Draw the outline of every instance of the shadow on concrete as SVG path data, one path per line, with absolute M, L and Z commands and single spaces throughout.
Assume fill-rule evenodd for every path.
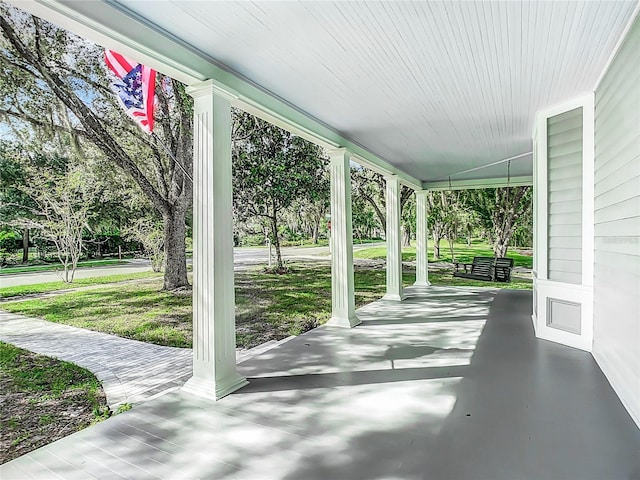
M 108 479 L 119 475 L 136 478 L 228 478 L 308 480 L 345 479 L 353 480 L 394 479 L 596 479 L 633 478 L 639 470 L 640 434 L 588 353 L 534 339 L 530 320 L 531 292 L 433 288 L 405 304 L 372 304 L 361 310 L 363 325 L 351 330 L 323 327 L 304 334 L 240 365 L 239 370 L 252 379 L 250 385 L 215 403 L 177 391 L 37 451 L 2 467 L 2 478 L 19 478 L 20 473 L 45 476 L 53 470 L 62 478 L 75 478 L 81 472 Z M 456 302 L 458 315 L 448 309 Z

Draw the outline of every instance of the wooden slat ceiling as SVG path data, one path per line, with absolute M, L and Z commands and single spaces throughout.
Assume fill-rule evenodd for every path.
M 416 178 L 428 181 L 448 179 L 487 178 L 506 173 L 506 166 L 479 167 L 531 151 L 532 122 L 536 110 L 592 91 L 635 7 L 636 1 L 528 2 L 230 2 L 118 0 L 118 4 L 140 16 L 316 118 Z M 532 175 L 531 156 L 525 156 L 511 163 L 511 176 Z

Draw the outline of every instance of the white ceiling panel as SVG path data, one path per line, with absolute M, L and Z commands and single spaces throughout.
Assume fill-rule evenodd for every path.
M 535 111 L 592 90 L 634 10 L 636 1 L 530 2 L 235 2 L 118 0 L 125 11 L 133 12 L 317 119 L 412 176 L 429 182 L 449 178 L 489 178 L 506 167 L 479 168 L 500 160 L 530 152 L 532 123 Z M 524 157 L 512 166 L 518 175 L 531 175 L 531 157 Z

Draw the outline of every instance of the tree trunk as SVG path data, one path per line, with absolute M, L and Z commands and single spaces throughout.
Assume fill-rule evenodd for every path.
M 27 263 L 29 260 L 29 228 L 24 228 L 23 230 L 22 243 L 23 252 L 22 259 L 22 263 Z
M 164 225 L 165 270 L 163 288 L 165 290 L 172 290 L 183 287 L 189 287 L 187 275 L 186 260 L 186 249 L 185 236 L 186 232 L 185 211 L 179 208 L 172 208 L 163 215 Z
M 362 198 L 369 202 L 373 208 L 376 215 L 379 221 L 382 231 L 386 233 L 386 216 L 376 202 L 371 196 L 361 193 Z
M 317 244 L 318 242 L 319 230 L 321 218 L 319 215 L 314 221 L 313 229 L 312 234 L 312 240 L 313 244 Z
M 512 189 L 509 188 L 495 191 L 497 198 L 496 202 L 502 208 L 496 209 L 492 217 L 493 229 L 493 248 L 495 257 L 506 257 L 508 246 L 511 240 L 516 225 L 521 216 L 525 215 L 532 206 L 531 202 L 522 202 L 523 197 L 530 191 L 530 187 L 516 187 Z
M 506 257 L 507 253 L 509 238 L 505 238 L 501 236 L 499 236 L 494 244 L 494 257 L 501 258 Z
M 276 249 L 276 259 L 277 265 L 276 263 L 277 268 L 282 268 L 283 266 L 280 243 L 278 234 L 277 221 L 277 217 L 275 213 L 273 217 L 269 217 L 271 221 L 272 233 L 273 239 L 273 243 Z
M 434 237 L 434 258 L 436 259 L 440 259 L 440 240 L 442 240 L 438 237 Z
M 454 240 L 450 238 L 447 239 L 447 240 L 449 244 L 451 256 L 451 262 L 453 263 L 455 262 L 454 249 Z
M 410 225 L 405 223 L 404 225 L 403 223 L 403 241 L 402 243 L 403 247 L 408 247 L 410 246 L 411 234 L 411 229 Z

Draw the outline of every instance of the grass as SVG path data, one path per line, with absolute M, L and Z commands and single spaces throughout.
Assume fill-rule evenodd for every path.
M 13 267 L 4 267 L 0 269 L 0 275 L 9 274 L 38 272 L 63 270 L 63 265 L 57 262 L 56 263 L 32 265 L 20 265 Z M 96 260 L 80 261 L 77 268 L 96 267 L 115 265 L 120 265 L 128 262 L 115 259 L 109 259 L 107 260 Z
M 489 245 L 482 243 L 472 243 L 472 245 L 454 243 L 454 253 L 456 261 L 462 263 L 471 263 L 475 256 L 493 257 L 493 251 Z M 377 260 L 384 260 L 386 257 L 386 246 L 379 246 L 358 250 L 354 252 L 354 257 L 357 258 Z M 442 240 L 440 247 L 441 259 L 435 259 L 433 252 L 433 245 L 430 243 L 428 251 L 429 258 L 429 262 L 446 262 L 451 263 L 451 256 L 448 243 Z M 508 251 L 507 256 L 514 259 L 514 265 L 531 268 L 533 257 L 521 254 L 512 248 Z M 415 261 L 416 257 L 416 250 L 414 246 L 402 248 L 402 258 L 404 262 Z
M 110 286 L 99 289 L 73 291 L 48 298 L 3 303 L 2 308 L 8 311 L 43 318 L 49 321 L 97 331 L 157 344 L 180 347 L 190 346 L 192 332 L 191 325 L 191 298 L 174 295 L 161 291 L 161 282 L 130 283 Z
M 104 284 L 151 278 L 161 277 L 162 273 L 148 272 L 120 274 L 98 277 L 74 279 L 73 283 L 66 283 L 61 281 L 27 285 L 0 288 L 0 298 L 7 298 L 49 292 L 87 286 Z
M 317 243 L 314 244 L 311 239 L 307 239 L 298 241 L 292 240 L 281 240 L 281 247 L 313 247 L 328 246 L 329 242 L 327 238 L 320 238 Z
M 190 295 L 179 296 L 160 290 L 160 282 L 144 282 L 109 286 L 102 289 L 74 291 L 48 298 L 3 303 L 2 308 L 11 312 L 43 318 L 50 321 L 103 332 L 156 344 L 190 348 L 192 340 L 192 304 Z M 280 275 L 267 274 L 259 270 L 238 272 L 236 276 L 236 329 L 238 346 L 249 348 L 270 340 L 299 334 L 326 322 L 331 316 L 331 280 L 330 267 L 326 265 L 294 265 L 292 274 Z M 386 290 L 386 272 L 379 268 L 355 268 L 356 307 L 361 306 L 380 298 Z M 434 285 L 466 285 L 488 287 L 531 289 L 531 280 L 515 277 L 509 285 L 456 278 L 452 278 L 450 271 L 432 271 L 429 278 Z M 416 273 L 406 270 L 403 276 L 405 285 L 413 283 Z
M 280 339 L 292 335 L 297 335 L 326 322 L 331 316 L 331 274 L 329 266 L 310 266 L 294 265 L 292 273 L 281 275 L 266 274 L 260 271 L 244 272 L 236 275 L 236 333 L 239 346 L 250 347 L 274 339 Z M 384 295 L 386 287 L 386 274 L 384 270 L 356 268 L 354 275 L 356 308 L 371 302 Z M 414 280 L 412 274 L 408 273 L 404 277 L 407 283 Z
M 504 288 L 522 290 L 531 290 L 533 286 L 533 282 L 531 278 L 525 278 L 512 274 L 511 281 L 510 283 L 491 282 L 454 277 L 453 278 L 450 270 L 429 270 L 429 280 L 433 285 L 456 286 L 488 287 L 497 288 Z
M 91 372 L 76 365 L 33 353 L 2 342 L 0 342 L 0 390 L 2 398 L 2 408 L 0 415 L 2 434 L 0 441 L 0 463 L 4 463 L 39 447 L 75 432 L 110 415 L 102 388 L 99 382 Z

